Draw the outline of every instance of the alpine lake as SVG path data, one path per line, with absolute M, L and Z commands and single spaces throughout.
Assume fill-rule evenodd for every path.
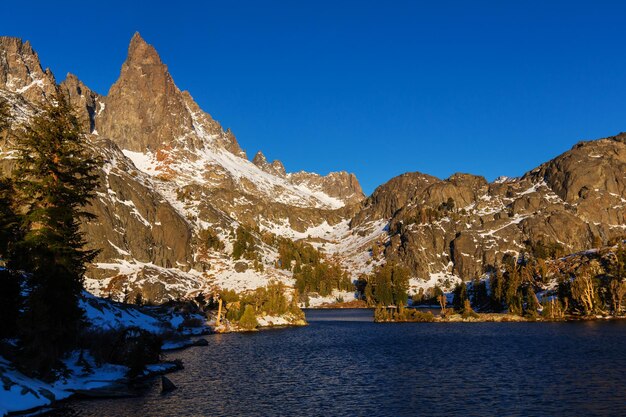
M 149 380 L 133 398 L 89 400 L 70 400 L 48 415 L 55 416 L 407 416 L 411 415 L 440 416 L 458 415 L 467 416 L 613 416 L 626 415 L 626 321 L 600 321 L 537 323 L 374 323 L 372 310 L 306 310 L 309 327 L 271 329 L 248 333 L 207 335 L 208 347 L 196 347 L 169 353 L 166 359 L 181 359 L 186 369 L 167 375 L 179 389 L 162 395 L 159 378 Z

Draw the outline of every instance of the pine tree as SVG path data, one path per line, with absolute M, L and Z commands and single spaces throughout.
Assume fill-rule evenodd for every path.
M 25 206 L 21 222 L 26 234 L 18 246 L 20 256 L 14 260 L 17 268 L 27 272 L 27 286 L 29 290 L 21 326 L 23 366 L 40 376 L 50 376 L 50 371 L 59 366 L 59 360 L 74 344 L 81 324 L 82 312 L 78 305 L 78 298 L 82 289 L 82 279 L 86 266 L 96 255 L 96 251 L 82 249 L 85 243 L 79 228 L 81 218 L 91 219 L 95 217 L 84 210 L 93 194 L 98 178 L 94 171 L 99 161 L 91 156 L 79 123 L 67 99 L 62 94 L 58 94 L 45 104 L 40 113 L 33 117 L 22 135 L 18 136 L 18 160 L 14 177 Z
M 20 220 L 16 212 L 17 211 L 16 192 L 12 178 L 0 178 L 0 261 L 6 265 L 11 257 L 11 252 L 15 242 L 19 240 Z M 4 134 L 8 130 L 11 125 L 12 120 L 7 101 L 0 99 L 0 134 Z
M 11 120 L 11 116 L 9 106 L 7 102 L 2 98 L 0 98 L 0 132 L 2 132 L 7 129 L 10 125 Z
M 21 234 L 21 229 L 19 226 L 19 218 L 17 214 L 14 200 L 15 192 L 12 181 L 7 178 L 0 178 L 0 261 L 6 266 L 10 265 L 15 251 L 15 244 L 19 241 Z M 18 272 L 8 268 L 0 268 L 0 339 L 10 337 L 15 337 L 18 329 L 17 322 L 22 305 L 23 299 L 21 292 L 21 276 Z
M 254 309 L 251 305 L 246 305 L 244 311 L 244 312 L 239 321 L 239 325 L 244 329 L 249 330 L 255 329 L 258 325 Z
M 456 286 L 454 290 L 453 306 L 456 311 L 460 312 L 464 311 L 465 305 L 465 301 L 468 300 L 467 289 L 465 282 L 462 282 Z
M 256 248 L 254 243 L 254 239 L 251 233 L 241 226 L 239 226 L 236 231 L 236 239 L 233 245 L 233 251 L 232 255 L 233 259 L 237 260 L 243 258 L 251 260 L 255 258 L 255 252 Z
M 0 178 L 0 262 L 6 266 L 11 259 L 14 247 L 20 236 L 19 218 L 16 213 L 15 191 L 12 180 L 8 178 Z M 9 269 L 3 268 L 0 271 L 0 339 L 16 336 L 17 330 L 17 321 L 22 304 L 22 299 L 19 274 Z M 0 135 L 4 133 L 11 125 L 12 120 L 7 102 L 0 98 Z

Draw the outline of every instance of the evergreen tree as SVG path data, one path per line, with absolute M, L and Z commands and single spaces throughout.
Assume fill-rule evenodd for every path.
M 16 337 L 18 329 L 17 323 L 23 299 L 21 294 L 20 277 L 19 273 L 3 268 L 0 271 L 0 339 Z
M 400 306 L 406 306 L 408 299 L 409 277 L 409 272 L 407 269 L 395 264 L 388 263 L 377 268 L 369 278 L 365 290 L 365 296 L 369 304 L 371 299 L 377 304 L 387 306 L 391 305 Z
M 256 248 L 254 243 L 254 239 L 251 233 L 243 227 L 239 226 L 236 231 L 236 239 L 233 245 L 233 254 L 232 252 L 233 259 L 238 260 L 242 258 L 251 260 L 255 258 L 255 252 Z
M 405 268 L 401 267 L 398 265 L 394 265 L 392 269 L 393 301 L 395 305 L 399 307 L 403 307 L 407 304 L 408 300 L 409 278 L 409 271 Z
M 523 312 L 523 300 L 521 284 L 522 286 L 522 275 L 520 267 L 517 264 L 507 265 L 505 277 L 505 300 L 510 314 L 521 315 Z
M 258 325 L 254 309 L 251 305 L 246 305 L 244 311 L 244 312 L 239 321 L 239 325 L 244 329 L 249 330 L 255 329 Z
M 11 179 L 0 178 L 0 260 L 5 266 L 10 264 L 15 252 L 15 244 L 19 241 L 21 234 L 21 229 L 19 226 L 19 218 L 16 212 L 15 202 L 14 200 L 15 192 Z M 14 337 L 17 332 L 17 321 L 23 300 L 21 289 L 21 276 L 19 272 L 3 267 L 0 271 L 0 339 L 8 337 Z
M 505 298 L 505 281 L 504 277 L 500 268 L 498 267 L 495 271 L 490 274 L 490 286 L 491 290 L 490 299 L 490 308 L 495 312 L 501 312 L 503 309 L 503 305 Z
M 525 313 L 533 317 L 538 315 L 538 311 L 540 306 L 541 306 L 538 300 L 532 285 L 528 285 L 526 288 L 526 298 Z
M 0 261 L 6 265 L 10 258 L 10 254 L 11 246 L 18 240 L 19 226 L 19 218 L 16 212 L 15 190 L 13 181 L 9 178 L 0 178 Z M 0 98 L 0 135 L 5 134 L 11 125 L 12 121 L 7 102 Z
M 8 178 L 0 178 L 0 262 L 6 266 L 9 262 L 14 251 L 15 244 L 20 238 L 19 218 L 16 212 L 15 191 L 12 180 Z M 0 272 L 0 339 L 15 336 L 18 328 L 17 321 L 22 304 L 22 299 L 20 283 L 20 274 L 8 269 L 2 268 Z M 0 135 L 9 129 L 12 121 L 8 105 L 4 100 L 0 99 Z
M 456 311 L 460 312 L 464 311 L 465 305 L 465 301 L 468 300 L 467 290 L 466 283 L 462 282 L 456 286 L 454 290 L 453 306 Z
M 471 301 L 472 303 L 478 311 L 484 311 L 490 308 L 491 301 L 488 294 L 486 282 L 477 278 L 475 278 L 472 283 L 471 296 Z
M 11 122 L 11 116 L 8 103 L 4 99 L 0 98 L 0 132 L 2 132 L 8 128 L 10 126 Z
M 50 371 L 59 365 L 59 360 L 74 344 L 81 324 L 82 312 L 78 305 L 78 298 L 82 289 L 82 279 L 86 266 L 96 255 L 96 251 L 82 249 L 85 243 L 79 228 L 81 218 L 91 219 L 95 217 L 84 210 L 97 184 L 97 176 L 94 171 L 99 161 L 91 156 L 79 123 L 67 99 L 60 93 L 43 105 L 42 111 L 33 117 L 23 133 L 17 139 L 19 153 L 14 177 L 25 207 L 22 216 L 22 226 L 26 234 L 18 245 L 19 256 L 13 259 L 16 268 L 27 272 L 28 295 L 20 328 L 22 339 L 22 364 L 29 370 L 42 376 L 50 376 Z

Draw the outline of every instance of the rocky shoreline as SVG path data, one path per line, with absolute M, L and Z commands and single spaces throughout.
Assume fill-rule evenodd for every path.
M 593 316 L 566 316 L 562 318 L 545 318 L 540 316 L 536 317 L 527 317 L 505 313 L 474 313 L 477 315 L 465 317 L 461 314 L 452 314 L 444 317 L 432 315 L 431 319 L 425 320 L 395 319 L 381 320 L 375 320 L 376 323 L 405 323 L 418 322 L 441 323 L 473 323 L 496 322 L 534 322 L 539 323 L 562 322 L 595 321 L 620 320 L 625 320 L 626 316 L 603 316 L 599 315 Z

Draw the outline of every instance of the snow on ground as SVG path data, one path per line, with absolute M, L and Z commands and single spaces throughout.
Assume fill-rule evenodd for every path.
M 80 307 L 85 310 L 85 317 L 92 327 L 104 330 L 110 330 L 125 327 L 135 326 L 154 333 L 159 333 L 163 331 L 164 327 L 163 323 L 155 317 L 143 313 L 137 309 L 126 305 L 119 305 L 94 296 L 84 291 L 79 303 Z
M 207 173 L 215 170 L 216 165 L 226 171 L 230 177 L 240 184 L 244 182 L 253 184 L 257 191 L 278 202 L 300 207 L 311 207 L 331 209 L 341 208 L 345 204 L 340 200 L 330 196 L 319 190 L 314 190 L 304 185 L 293 184 L 287 179 L 265 172 L 251 162 L 228 151 L 208 145 L 202 148 L 191 150 L 183 148 L 177 157 L 165 162 L 158 161 L 156 155 L 125 150 L 123 152 L 139 170 L 154 177 L 166 169 L 178 173 L 172 178 L 177 185 L 200 184 L 208 184 Z M 204 133 L 207 137 L 204 145 L 212 143 L 213 138 Z M 187 158 L 185 154 L 194 155 L 193 159 Z M 196 132 L 202 137 L 202 132 Z
M 463 281 L 458 276 L 445 272 L 440 272 L 436 273 L 431 273 L 428 279 L 412 278 L 409 281 L 409 294 L 413 294 L 418 293 L 420 289 L 425 290 L 438 286 L 445 292 L 449 292 L 453 290 L 456 285 Z
M 299 232 L 293 229 L 288 218 L 285 218 L 280 221 L 274 222 L 267 220 L 260 221 L 260 231 L 268 231 L 276 235 L 286 237 L 295 240 L 310 238 L 317 238 L 328 239 L 332 238 L 338 229 L 341 229 L 343 223 L 350 222 L 347 220 L 335 226 L 328 225 L 327 220 L 316 226 L 307 228 L 304 232 Z
M 237 261 L 233 261 L 228 259 L 222 259 L 218 263 L 214 263 L 207 279 L 211 284 L 227 290 L 234 290 L 237 292 L 241 292 L 267 286 L 270 282 L 275 281 L 283 282 L 286 286 L 293 286 L 294 282 L 291 272 L 266 266 L 264 272 L 259 272 L 253 269 L 248 261 L 249 268 L 242 272 L 237 272 L 234 266 Z
M 71 354 L 69 358 L 63 361 L 69 372 L 68 376 L 61 376 L 56 382 L 48 383 L 27 376 L 15 369 L 10 362 L 0 356 L 0 375 L 2 379 L 2 386 L 0 386 L 0 415 L 4 416 L 8 413 L 28 410 L 49 405 L 54 401 L 66 399 L 72 395 L 78 390 L 90 390 L 107 387 L 116 381 L 124 380 L 129 368 L 121 365 L 107 364 L 98 364 L 90 354 L 76 351 Z M 145 374 L 164 372 L 176 366 L 170 363 L 160 363 L 146 366 Z
M 116 259 L 117 262 L 97 263 L 95 265 L 98 269 L 111 271 L 110 276 L 125 275 L 129 277 L 129 282 L 136 284 L 143 282 L 162 282 L 167 291 L 178 292 L 185 294 L 200 288 L 203 281 L 203 274 L 193 269 L 188 271 L 184 271 L 178 268 L 169 268 L 161 267 L 152 263 L 147 263 L 134 260 L 128 260 Z M 106 296 L 105 289 L 110 282 L 111 278 L 97 279 L 86 277 L 84 283 L 85 288 L 90 292 L 97 296 Z M 166 276 L 169 279 L 161 279 Z
M 479 233 L 479 236 L 483 238 L 492 236 L 498 232 L 512 225 L 517 224 L 518 224 L 527 218 L 531 216 L 529 215 L 524 215 L 516 214 L 512 219 L 511 221 L 501 226 L 496 229 L 489 230 L 482 233 Z
M 316 296 L 309 293 L 309 299 L 307 307 L 312 307 L 310 308 L 318 307 L 324 304 L 331 304 L 341 300 L 345 302 L 353 301 L 356 299 L 354 291 L 344 291 L 334 290 L 332 294 L 324 297 L 318 295 Z M 305 307 L 305 305 L 301 305 L 301 307 Z
M 85 317 L 93 329 L 110 330 L 128 327 L 138 327 L 147 331 L 158 334 L 176 329 L 181 336 L 192 336 L 208 331 L 205 324 L 198 327 L 186 328 L 181 327 L 188 318 L 201 324 L 206 320 L 203 314 L 185 314 L 174 311 L 165 312 L 161 309 L 157 311 L 151 311 L 152 307 L 144 307 L 142 311 L 134 306 L 115 302 L 96 297 L 84 291 L 79 303 L 80 307 L 85 310 Z
M 259 325 L 259 327 L 263 327 L 280 326 L 290 325 L 291 323 L 286 317 L 282 316 L 275 316 L 267 315 L 265 316 L 257 317 L 257 321 Z
M 105 364 L 98 366 L 93 358 L 86 353 L 81 360 L 79 352 L 75 352 L 64 362 L 71 373 L 69 377 L 62 377 L 54 383 L 48 383 L 26 376 L 17 370 L 4 358 L 0 357 L 0 370 L 4 389 L 0 389 L 0 414 L 4 415 L 10 412 L 22 411 L 51 404 L 53 400 L 59 400 L 67 398 L 73 394 L 73 390 L 93 389 L 107 386 L 113 381 L 123 379 L 129 368 L 119 365 Z
M 371 273 L 375 266 L 380 265 L 383 261 L 382 259 L 376 260 L 372 258 L 371 247 L 378 242 L 385 242 L 389 239 L 388 232 L 388 220 L 380 220 L 366 223 L 353 229 L 349 229 L 350 220 L 346 220 L 339 223 L 323 236 L 325 242 L 311 242 L 313 246 L 330 256 L 336 255 L 340 257 L 341 263 L 345 270 L 351 274 L 352 279 L 356 279 L 362 274 Z
M 63 362 L 69 371 L 68 376 L 61 376 L 55 383 L 48 383 L 28 377 L 21 373 L 6 359 L 0 356 L 0 416 L 11 412 L 22 411 L 51 404 L 53 401 L 67 398 L 72 395 L 74 390 L 85 390 L 101 388 L 124 378 L 129 369 L 125 366 L 109 364 L 98 364 L 89 353 L 75 351 Z M 96 297 L 84 291 L 78 303 L 85 311 L 85 317 L 90 326 L 95 329 L 109 330 L 135 326 L 156 334 L 179 328 L 185 319 L 181 313 L 171 312 L 160 319 L 140 311 L 135 307 L 116 303 Z M 160 372 L 172 368 L 173 364 L 161 363 L 147 366 L 147 373 Z M 197 328 L 181 329 L 180 333 L 181 337 L 198 334 L 207 330 L 206 325 Z M 180 340 L 167 342 L 163 345 L 163 349 L 176 348 L 176 344 L 189 345 L 189 338 L 181 338 Z M 202 320 L 203 316 L 197 314 L 190 317 Z

